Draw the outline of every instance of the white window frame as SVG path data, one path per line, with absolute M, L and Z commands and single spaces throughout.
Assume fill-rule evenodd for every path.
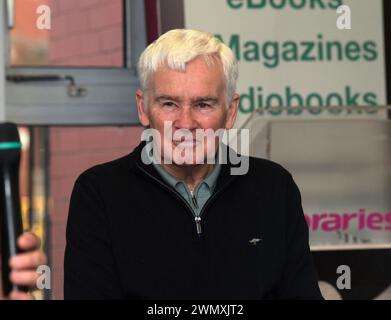
M 48 75 L 73 76 L 76 85 L 87 89 L 86 97 L 70 97 L 67 93 L 68 81 L 37 82 L 26 82 L 18 83 L 6 81 L 5 86 L 5 120 L 22 125 L 138 125 L 139 123 L 135 101 L 135 92 L 139 85 L 136 69 L 136 65 L 138 57 L 147 44 L 144 0 L 124 0 L 125 19 L 124 23 L 126 36 L 124 45 L 126 54 L 124 54 L 125 64 L 124 68 L 80 68 L 58 67 L 10 67 L 7 63 L 7 57 L 3 63 L 0 57 L 0 68 L 4 73 L 4 64 L 7 64 L 6 75 Z M 1 30 L 0 41 L 3 45 L 0 49 L 0 55 L 8 57 L 8 44 L 9 38 L 8 31 L 4 22 L 4 30 Z M 0 11 L 5 16 L 5 6 L 0 5 Z M 4 80 L 0 85 L 0 90 L 4 85 Z M 1 98 L 0 99 L 0 120 L 1 116 Z M 0 91 L 0 98 L 4 96 Z

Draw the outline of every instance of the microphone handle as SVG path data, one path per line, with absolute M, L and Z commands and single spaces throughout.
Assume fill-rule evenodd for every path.
M 2 269 L 2 287 L 4 296 L 8 296 L 11 291 L 27 291 L 27 288 L 23 286 L 19 286 L 12 283 L 9 278 L 10 271 L 9 262 L 9 258 L 19 253 L 20 251 L 17 246 L 16 241 L 19 236 L 23 233 L 23 228 L 21 216 L 19 192 L 18 173 L 18 166 L 11 167 L 10 163 L 3 163 L 1 170 L 3 174 L 2 180 L 0 176 L 2 184 L 0 191 L 4 199 L 4 207 L 0 209 L 4 212 L 0 213 L 1 219 L 1 247 Z M 15 180 L 11 180 L 13 176 Z

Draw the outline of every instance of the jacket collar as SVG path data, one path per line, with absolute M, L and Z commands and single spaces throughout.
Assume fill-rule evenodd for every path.
M 225 162 L 221 163 L 221 167 L 219 175 L 216 182 L 215 190 L 218 190 L 227 183 L 232 182 L 237 176 L 231 174 L 231 169 L 240 166 L 234 164 L 230 161 L 231 155 L 237 155 L 235 151 L 231 148 L 224 144 L 223 143 L 220 147 L 223 154 L 223 159 L 227 159 Z M 165 183 L 160 175 L 157 171 L 152 164 L 147 164 L 142 161 L 143 157 L 143 153 L 147 152 L 146 151 L 146 141 L 141 141 L 140 143 L 133 151 L 130 155 L 131 160 L 134 165 L 134 169 L 139 172 L 144 171 L 155 178 L 164 183 Z M 144 153 L 144 157 L 147 155 Z

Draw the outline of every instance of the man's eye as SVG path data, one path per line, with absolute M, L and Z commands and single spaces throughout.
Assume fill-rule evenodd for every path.
M 172 102 L 164 102 L 162 105 L 165 107 L 175 107 L 175 104 Z
M 202 109 L 205 109 L 210 107 L 210 105 L 206 103 L 201 103 L 203 102 L 199 103 L 198 102 L 197 106 Z

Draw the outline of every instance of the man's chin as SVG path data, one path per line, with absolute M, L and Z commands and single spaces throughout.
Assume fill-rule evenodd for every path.
M 172 163 L 177 166 L 181 166 L 186 167 L 196 166 L 208 164 L 214 164 L 215 162 L 213 157 L 213 159 L 203 158 L 198 158 L 188 159 L 172 157 Z
M 173 165 L 180 168 L 188 168 L 195 167 L 201 164 L 191 163 L 176 163 L 178 162 L 173 161 Z
M 213 150 L 208 150 L 204 147 L 182 148 L 178 148 L 172 144 L 171 152 L 165 153 L 163 149 L 160 153 L 165 155 L 162 159 L 162 163 L 168 164 L 172 164 L 176 166 L 181 166 L 186 167 L 197 166 L 205 164 L 215 164 L 215 158 L 216 152 Z M 208 153 L 208 152 L 214 155 L 210 156 L 209 157 Z

